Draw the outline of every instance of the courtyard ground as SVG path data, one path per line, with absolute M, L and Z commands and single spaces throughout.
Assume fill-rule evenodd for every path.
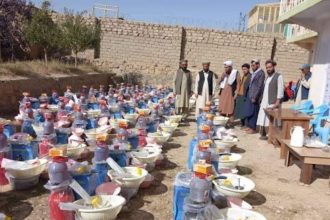
M 243 158 L 239 164 L 239 174 L 244 175 L 252 179 L 256 184 L 256 191 L 254 191 L 244 200 L 252 204 L 255 210 L 263 214 L 270 220 L 309 220 L 313 219 L 322 220 L 330 220 L 330 196 L 326 193 L 329 189 L 329 168 L 316 167 L 314 174 L 315 181 L 309 186 L 301 186 L 299 183 L 300 167 L 296 164 L 288 168 L 284 166 L 284 161 L 279 158 L 279 150 L 268 144 L 264 141 L 260 141 L 257 135 L 246 136 L 237 127 L 236 131 L 240 139 L 238 146 L 233 150 L 242 154 Z M 163 167 L 152 172 L 156 180 L 151 188 L 139 191 L 138 195 L 130 201 L 128 205 L 119 215 L 119 219 L 126 220 L 153 220 L 151 219 L 163 220 L 172 219 L 172 207 L 173 185 L 176 173 L 186 170 L 186 165 L 188 154 L 188 146 L 191 139 L 196 133 L 196 124 L 191 120 L 188 124 L 181 126 L 179 131 L 177 131 L 171 141 L 164 146 L 163 151 L 166 158 L 165 163 Z M 0 211 L 12 215 L 14 220 L 26 219 L 30 220 L 49 219 L 47 199 L 49 192 L 42 187 L 44 183 L 40 183 L 38 187 L 25 191 L 4 193 L 0 194 Z

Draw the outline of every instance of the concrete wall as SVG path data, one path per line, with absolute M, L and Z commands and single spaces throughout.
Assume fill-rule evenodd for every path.
M 242 64 L 254 58 L 260 58 L 263 64 L 266 59 L 273 58 L 278 62 L 278 69 L 284 76 L 285 81 L 297 80 L 300 76 L 298 68 L 301 64 L 307 62 L 309 52 L 293 44 L 287 44 L 282 36 L 273 36 L 266 34 L 243 33 L 237 32 L 218 31 L 207 29 L 188 28 L 176 26 L 169 26 L 126 21 L 111 19 L 101 19 L 102 38 L 100 48 L 100 58 L 93 60 L 94 64 L 105 68 L 118 74 L 129 73 L 141 73 L 146 81 L 150 83 L 163 84 L 170 85 L 173 74 L 178 67 L 178 61 L 182 58 L 188 59 L 189 63 L 190 69 L 196 72 L 201 68 L 201 64 L 203 60 L 211 61 L 211 67 L 215 72 L 220 73 L 223 71 L 223 62 L 229 59 L 233 60 L 236 66 L 234 67 L 239 69 Z
M 30 93 L 32 96 L 39 97 L 41 93 L 45 93 L 51 94 L 52 90 L 53 89 L 57 90 L 61 95 L 66 89 L 67 84 L 73 87 L 73 91 L 80 91 L 82 85 L 86 85 L 90 86 L 92 85 L 97 86 L 101 84 L 107 85 L 113 82 L 114 78 L 114 74 L 105 74 L 91 73 L 89 74 L 85 74 L 82 76 L 77 75 L 75 76 L 65 76 L 58 78 L 41 78 L 25 79 L 5 81 L 0 81 L 0 92 L 1 96 L 0 101 L 0 110 L 1 114 L 10 114 L 18 111 L 19 99 L 20 101 L 22 97 L 22 93 L 26 91 Z

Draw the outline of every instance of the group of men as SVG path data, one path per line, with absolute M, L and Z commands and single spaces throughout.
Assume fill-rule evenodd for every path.
M 218 109 L 220 115 L 229 117 L 228 127 L 232 127 L 235 119 L 239 119 L 243 130 L 248 134 L 253 134 L 257 132 L 257 127 L 260 128 L 261 139 L 266 139 L 266 129 L 269 125 L 269 120 L 263 109 L 270 108 L 279 108 L 284 95 L 284 83 L 283 76 L 276 71 L 276 62 L 268 59 L 265 63 L 266 75 L 263 70 L 259 59 L 253 59 L 250 64 L 246 63 L 241 66 L 242 70 L 242 74 L 237 70 L 233 68 L 233 61 L 228 61 L 224 62 L 224 72 L 219 76 L 210 70 L 210 62 L 203 62 L 203 70 L 199 72 L 196 77 L 194 91 L 192 87 L 192 75 L 188 68 L 188 61 L 184 60 L 180 61 L 180 67 L 175 75 L 173 84 L 174 94 L 176 97 L 176 114 L 182 114 L 184 119 L 188 116 L 189 110 L 189 98 L 194 95 L 196 99 L 196 117 L 200 114 L 206 104 L 219 95 L 220 103 Z M 309 65 L 306 64 L 301 67 L 302 75 L 301 80 L 297 83 L 296 100 L 297 103 L 308 98 L 309 84 L 311 76 Z

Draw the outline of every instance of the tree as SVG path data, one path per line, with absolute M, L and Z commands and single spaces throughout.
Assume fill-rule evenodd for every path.
M 26 19 L 27 20 L 31 19 L 33 5 L 29 3 L 28 5 L 25 0 L 0 0 L 0 62 L 2 59 L 2 55 L 6 55 L 6 57 L 10 57 L 10 55 L 13 60 L 19 52 L 28 52 L 29 48 L 25 40 L 22 28 L 22 25 Z
M 38 45 L 42 47 L 44 52 L 44 57 L 46 66 L 48 66 L 48 55 L 51 49 L 58 48 L 61 36 L 60 29 L 56 23 L 52 19 L 50 9 L 50 1 L 44 1 L 42 5 L 41 9 L 35 9 L 33 13 L 32 18 L 30 22 L 26 24 L 25 31 L 25 35 L 28 41 L 32 45 Z
M 65 19 L 61 26 L 62 31 L 63 35 L 63 41 L 65 48 L 71 49 L 71 50 L 75 57 L 75 68 L 78 64 L 78 53 L 86 50 L 91 48 L 95 48 L 99 41 L 100 34 L 100 30 L 97 24 L 90 25 L 86 23 L 86 19 L 84 18 L 85 12 L 82 12 L 75 14 L 67 10 L 65 12 Z

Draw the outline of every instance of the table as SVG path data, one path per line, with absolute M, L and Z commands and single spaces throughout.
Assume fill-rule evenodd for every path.
M 290 140 L 281 140 L 281 155 L 282 153 L 282 147 L 283 149 L 283 154 L 285 154 L 285 166 L 291 166 L 293 163 L 293 159 L 297 159 L 302 162 L 301 172 L 300 177 L 300 181 L 305 184 L 310 184 L 312 179 L 312 173 L 314 164 L 315 165 L 330 165 L 330 152 L 326 152 L 319 148 L 296 147 L 294 147 L 290 146 Z
M 268 143 L 269 143 L 273 144 L 276 148 L 280 146 L 280 141 L 283 139 L 290 139 L 291 137 L 291 128 L 295 126 L 300 126 L 304 128 L 304 132 L 305 136 L 307 136 L 309 132 L 309 127 L 310 121 L 312 117 L 294 110 L 290 109 L 264 109 L 266 114 L 269 118 L 270 121 L 268 135 Z

